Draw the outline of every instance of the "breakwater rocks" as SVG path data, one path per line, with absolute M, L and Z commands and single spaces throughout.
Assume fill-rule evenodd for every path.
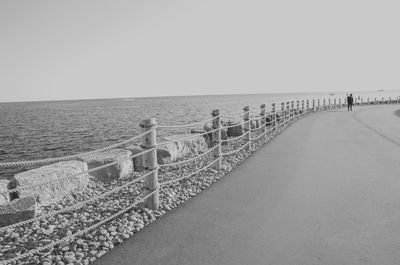
M 139 146 L 129 146 L 124 149 L 114 149 L 103 152 L 95 153 L 81 159 L 83 161 L 71 161 L 59 162 L 23 172 L 15 175 L 11 181 L 5 180 L 0 180 L 0 201 L 0 225 L 3 226 L 26 220 L 36 215 L 36 210 L 31 215 L 21 214 L 27 211 L 23 204 L 15 202 L 23 198 L 32 198 L 36 203 L 35 209 L 40 210 L 40 207 L 57 203 L 66 197 L 70 196 L 74 196 L 85 191 L 89 183 L 89 179 L 93 182 L 107 183 L 131 176 L 134 171 L 139 172 L 143 171 L 143 165 L 142 156 L 131 158 L 133 155 L 145 151 Z M 162 140 L 168 142 L 157 149 L 158 164 L 163 165 L 191 155 L 197 155 L 207 150 L 207 144 L 204 138 L 200 136 L 195 136 L 179 142 L 173 142 L 182 135 L 169 137 Z M 9 193 L 9 189 L 15 189 L 15 192 Z M 7 214 L 1 215 L 2 211 Z
M 55 200 L 55 195 L 48 196 L 51 203 L 44 203 L 32 200 L 32 196 L 24 198 L 31 201 L 30 207 L 36 211 L 34 221 L 28 221 L 6 228 L 0 228 L 0 260 L 8 260 L 12 264 L 87 264 L 99 258 L 117 245 L 121 243 L 167 212 L 178 206 L 208 187 L 237 166 L 253 152 L 260 148 L 265 142 L 281 130 L 273 130 L 265 137 L 260 137 L 252 142 L 250 147 L 223 157 L 222 170 L 216 170 L 210 167 L 189 178 L 162 186 L 160 190 L 160 210 L 150 210 L 144 207 L 142 203 L 135 204 L 143 198 L 144 180 L 136 181 L 143 173 L 134 171 L 130 174 L 114 178 L 99 179 L 95 176 L 90 175 L 85 189 L 77 191 L 71 186 L 70 192 L 66 192 Z M 159 179 L 161 183 L 181 177 L 196 171 L 211 163 L 214 158 L 212 152 L 198 159 L 179 165 L 159 168 Z M 244 145 L 246 140 L 240 139 L 231 141 L 223 147 L 223 152 L 228 153 Z M 197 149 L 177 159 L 178 161 L 195 157 L 204 150 Z M 253 131 L 251 138 L 255 139 L 262 134 L 263 129 Z M 22 198 L 18 198 L 11 201 L 12 203 Z M 87 229 L 95 225 L 95 229 Z M 128 207 L 131 209 L 120 212 Z M 83 163 L 88 163 L 81 161 L 75 161 Z

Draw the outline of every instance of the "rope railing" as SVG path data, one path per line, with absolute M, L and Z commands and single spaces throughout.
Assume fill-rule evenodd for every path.
M 262 133 L 258 136 L 254 138 L 251 139 L 251 141 L 256 141 L 262 137 L 265 137 L 266 133 L 267 132 L 264 132 Z
M 142 133 L 122 142 L 118 143 L 102 148 L 91 151 L 73 155 L 57 157 L 53 158 L 36 160 L 24 161 L 6 162 L 0 163 L 0 168 L 3 167 L 29 166 L 41 164 L 45 164 L 74 159 L 79 158 L 87 158 L 95 154 L 116 148 L 116 147 L 121 146 L 133 141 L 146 135 L 150 133 L 150 131 L 145 131 L 147 132 Z
M 249 130 L 252 132 L 257 131 L 264 128 L 265 126 L 266 128 L 266 124 L 264 124 L 260 126 Z
M 220 116 L 216 116 L 209 119 L 197 122 L 187 124 L 173 125 L 157 125 L 157 128 L 177 128 L 188 127 L 197 125 L 206 123 L 214 120 Z
M 249 141 L 246 143 L 241 147 L 232 151 L 225 153 L 221 154 L 224 156 L 228 156 L 238 152 L 245 148 L 249 145 L 250 145 L 251 141 Z
M 81 176 L 100 170 L 117 164 L 128 159 L 130 159 L 143 155 L 156 149 L 155 146 L 154 148 L 148 149 L 136 154 L 132 155 L 128 157 L 120 158 L 113 162 L 108 163 L 101 166 L 95 167 L 85 171 L 82 171 L 76 174 L 68 175 L 54 179 L 38 183 L 32 185 L 22 186 L 4 191 L 0 191 L 0 194 L 5 195 L 12 193 L 20 192 L 25 190 L 34 189 L 60 181 L 69 179 Z
M 83 235 L 92 230 L 108 222 L 125 213 L 131 209 L 135 207 L 140 203 L 142 203 L 148 198 L 154 194 L 159 190 L 155 190 L 145 196 L 141 199 L 128 206 L 114 214 L 91 226 L 77 232 L 69 236 L 67 236 L 61 239 L 48 244 L 41 247 L 36 248 L 27 252 L 23 254 L 20 254 L 16 257 L 9 259 L 5 261 L 0 261 L 0 265 L 4 265 L 8 263 L 12 263 L 28 257 L 60 244 L 64 242 L 67 242 L 79 236 Z
M 176 139 L 168 140 L 157 144 L 158 148 L 159 146 L 163 146 L 170 143 L 174 143 L 178 142 L 195 138 L 218 131 L 220 129 L 212 129 L 214 130 L 207 131 L 203 133 L 194 134 L 191 136 L 184 137 Z
M 100 199 L 110 195 L 119 191 L 142 180 L 148 176 L 156 171 L 158 169 L 153 169 L 153 170 L 146 173 L 138 177 L 131 181 L 124 184 L 123 185 L 106 192 L 95 196 L 90 199 L 86 200 L 62 209 L 54 211 L 53 212 L 38 216 L 24 221 L 13 224 L 3 227 L 0 228 L 0 232 L 27 224 L 37 221 L 49 218 L 57 215 L 63 213 L 79 209 L 80 208 L 87 204 L 92 203 Z
M 260 121 L 267 116 L 251 116 L 250 119 L 252 121 Z
M 249 134 L 250 134 L 250 131 L 246 131 L 248 132 L 242 134 L 242 135 L 236 137 L 232 137 L 224 140 L 220 140 L 223 142 L 228 142 L 238 140 L 244 137 Z
M 176 182 L 189 178 L 210 167 L 218 160 L 222 158 L 217 158 L 215 159 L 207 165 L 194 172 L 182 177 L 178 178 L 179 179 L 174 179 L 163 182 L 160 183 L 161 188 L 162 187 L 166 185 L 170 184 L 174 182 Z
M 185 160 L 172 163 L 165 164 L 161 165 L 159 165 L 160 168 L 169 167 L 177 166 L 183 164 L 196 160 L 210 153 L 220 146 L 216 145 L 205 152 L 199 155 L 192 158 L 187 159 Z
M 241 117 L 242 119 L 243 115 L 250 113 L 250 111 L 246 111 L 248 112 L 244 112 L 240 114 L 232 115 L 221 115 L 222 118 L 234 118 Z
M 236 127 L 246 124 L 244 123 L 248 123 L 248 121 L 243 121 L 243 122 L 236 124 L 224 126 L 221 127 L 221 129 L 227 129 Z
M 6 232 L 15 228 L 24 229 L 24 225 L 48 219 L 61 214 L 77 211 L 87 205 L 97 201 L 112 198 L 114 194 L 133 185 L 137 191 L 123 196 L 128 196 L 124 204 L 134 202 L 126 207 L 120 206 L 121 210 L 109 216 L 105 215 L 104 219 L 96 218 L 97 223 L 85 224 L 87 227 L 71 235 L 63 237 L 48 244 L 31 250 L 7 260 L 0 260 L 0 264 L 12 263 L 29 257 L 51 248 L 63 242 L 67 242 L 90 231 L 95 229 L 135 207 L 140 203 L 144 203 L 144 207 L 152 209 L 158 209 L 158 193 L 171 184 L 188 179 L 212 167 L 217 171 L 222 170 L 221 164 L 224 157 L 229 161 L 227 157 L 245 150 L 245 157 L 273 137 L 281 132 L 291 124 L 299 119 L 312 112 L 339 108 L 343 105 L 329 102 L 320 105 L 320 100 L 316 106 L 314 99 L 310 107 L 308 99 L 306 103 L 302 100 L 302 108 L 297 101 L 297 110 L 291 102 L 291 109 L 288 104 L 282 104 L 282 109 L 276 112 L 276 105 L 272 104 L 272 111 L 266 113 L 264 103 L 261 108 L 261 115 L 249 117 L 250 109 L 246 106 L 243 113 L 229 116 L 219 115 L 219 110 L 213 111 L 213 117 L 202 121 L 185 124 L 171 125 L 157 125 L 154 119 L 149 119 L 150 123 L 143 123 L 144 132 L 122 142 L 88 152 L 68 156 L 28 161 L 4 162 L 0 164 L 0 168 L 8 167 L 29 166 L 68 160 L 76 158 L 83 158 L 124 145 L 140 138 L 143 151 L 126 157 L 117 158 L 112 162 L 77 173 L 37 183 L 27 186 L 20 186 L 4 191 L 0 191 L 0 195 L 6 195 L 27 190 L 34 189 L 60 181 L 92 173 L 118 164 L 127 159 L 134 159 L 138 157 L 144 157 L 142 164 L 147 171 L 134 179 L 125 180 L 120 185 L 105 189 L 93 196 L 80 201 L 75 202 L 63 208 L 57 208 L 38 216 L 9 225 L 0 228 L 0 232 Z M 164 147 L 168 144 L 189 140 L 204 135 L 209 135 L 208 149 L 189 158 L 182 157 L 180 161 L 159 165 L 153 158 L 157 159 L 157 147 Z M 156 130 L 164 128 L 184 128 L 212 121 L 212 130 L 195 134 L 188 136 L 184 136 L 158 143 L 156 141 Z M 230 137 L 224 140 L 220 139 L 222 130 L 240 126 L 244 132 L 240 136 Z M 192 172 L 177 178 L 169 179 L 168 169 L 181 165 L 183 172 L 187 173 L 187 166 Z M 221 118 L 233 118 L 240 117 L 244 121 L 230 125 L 221 126 Z M 195 169 L 189 168 L 194 164 L 188 164 L 194 161 L 200 161 L 200 168 Z M 229 144 L 223 149 L 222 143 L 241 140 L 245 138 L 244 142 Z M 261 121 L 261 127 L 251 128 L 252 121 Z M 162 179 L 168 176 L 164 181 L 158 181 L 158 171 Z M 152 191 L 146 195 L 141 194 L 141 191 Z M 265 137 L 265 141 L 257 142 L 261 137 Z M 144 180 L 141 185 L 134 185 Z M 155 186 L 149 186 L 153 181 Z M 214 156 L 207 157 L 210 153 Z M 113 212 L 118 210 L 114 208 Z

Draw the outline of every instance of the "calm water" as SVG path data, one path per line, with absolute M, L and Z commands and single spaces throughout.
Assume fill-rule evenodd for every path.
M 140 132 L 138 125 L 141 120 L 146 118 L 155 117 L 160 125 L 164 125 L 194 122 L 210 118 L 210 111 L 219 107 L 221 114 L 229 115 L 242 113 L 242 106 L 249 105 L 253 115 L 258 114 L 261 102 L 267 104 L 267 108 L 271 109 L 271 103 L 285 101 L 293 99 L 344 98 L 346 93 L 335 93 L 334 97 L 327 93 L 296 93 L 292 94 L 272 94 L 174 97 L 123 99 L 84 100 L 14 103 L 0 103 L 0 161 L 28 160 L 73 154 L 91 150 L 127 139 Z M 370 92 L 357 93 L 353 96 L 371 97 L 390 97 L 395 98 L 400 96 L 400 91 Z M 175 133 L 189 132 L 191 128 L 180 130 L 159 130 L 159 136 Z

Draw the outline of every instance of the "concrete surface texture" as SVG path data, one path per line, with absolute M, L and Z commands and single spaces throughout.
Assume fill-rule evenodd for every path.
M 180 207 L 170 212 L 94 263 L 99 264 L 172 264 L 214 265 L 233 264 L 305 264 L 309 265 L 316 264 L 400 264 L 400 118 L 394 114 L 400 105 L 356 107 L 352 113 L 342 109 L 310 114 L 297 122 L 271 141 L 235 170 L 208 189 Z

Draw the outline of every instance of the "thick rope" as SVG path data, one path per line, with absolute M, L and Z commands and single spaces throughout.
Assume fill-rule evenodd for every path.
M 242 135 L 237 137 L 231 138 L 224 140 L 220 140 L 223 142 L 228 142 L 241 139 L 242 138 L 251 132 L 249 131 L 245 132 L 247 133 L 242 134 Z
M 261 125 L 261 126 L 257 128 L 251 129 L 249 130 L 252 132 L 259 130 L 266 126 L 266 124 L 265 124 Z
M 0 228 L 0 232 L 5 231 L 5 230 L 17 227 L 36 221 L 49 218 L 62 213 L 79 209 L 80 208 L 89 203 L 91 203 L 107 196 L 111 194 L 119 191 L 125 188 L 142 180 L 153 173 L 158 169 L 156 168 L 129 182 L 123 185 L 111 190 L 96 196 L 95 196 L 88 200 L 83 201 L 71 206 L 43 215 L 33 218 L 17 223 L 3 227 Z
M 140 156 L 156 149 L 154 146 L 153 148 L 145 150 L 141 152 L 125 158 L 122 158 L 110 163 L 84 171 L 77 173 L 78 174 L 69 175 L 52 180 L 42 182 L 38 183 L 28 186 L 22 186 L 4 191 L 0 191 L 0 194 L 6 195 L 10 193 L 13 193 L 29 189 L 36 188 L 46 185 L 54 183 L 62 180 L 66 180 L 72 178 L 77 177 L 88 174 L 92 172 L 98 171 L 98 170 L 112 166 L 117 164 L 128 159 L 131 159 Z
M 217 148 L 220 145 L 217 145 L 208 150 L 206 152 L 199 155 L 195 157 L 181 161 L 175 162 L 176 163 L 171 163 L 160 165 L 159 166 L 160 168 L 167 167 L 171 167 L 179 165 L 193 161 L 198 159 L 208 154 Z
M 222 118 L 233 118 L 242 117 L 246 114 L 250 113 L 250 111 L 246 111 L 248 112 L 244 112 L 240 114 L 234 115 L 221 115 Z
M 157 192 L 159 190 L 155 190 L 145 196 L 141 199 L 135 202 L 131 205 L 110 216 L 95 224 L 91 226 L 77 232 L 69 236 L 63 238 L 46 245 L 27 252 L 11 259 L 3 261 L 0 261 L 0 264 L 5 264 L 15 262 L 22 259 L 33 255 L 37 253 L 64 242 L 72 240 L 76 237 L 84 234 L 106 223 L 122 214 L 126 213 L 126 212 L 135 207 L 140 203 L 144 202 L 145 200 Z
M 266 135 L 266 131 L 260 134 L 260 135 L 256 137 L 251 139 L 251 141 L 256 141 L 262 137 L 265 137 Z
M 243 125 L 246 123 L 248 123 L 248 121 L 244 121 L 238 124 L 235 124 L 226 126 L 222 126 L 221 129 L 225 129 L 232 128 Z
M 249 146 L 251 142 L 251 140 L 249 141 L 241 147 L 232 151 L 225 153 L 221 154 L 224 156 L 228 156 L 238 152 L 245 148 L 248 144 Z
M 157 144 L 157 147 L 165 145 L 169 143 L 174 143 L 190 139 L 205 135 L 220 130 L 220 128 L 218 128 L 202 133 L 198 134 L 194 134 L 191 136 L 179 138 L 178 139 L 168 140 Z
M 209 164 L 208 165 L 203 167 L 196 171 L 185 176 L 180 178 L 167 181 L 160 183 L 160 185 L 161 187 L 169 184 L 175 182 L 181 181 L 181 180 L 189 178 L 198 173 L 212 166 L 217 160 L 221 159 L 222 158 L 218 157 Z
M 101 152 L 108 150 L 113 149 L 116 147 L 126 144 L 144 136 L 151 132 L 152 132 L 156 129 L 152 129 L 122 142 L 118 143 L 102 148 L 98 149 L 88 152 L 67 156 L 63 156 L 54 158 L 43 159 L 39 160 L 23 161 L 8 162 L 0 163 L 0 168 L 3 167 L 9 167 L 28 166 L 40 164 L 46 164 L 51 163 L 68 160 L 79 158 L 85 158 L 98 153 Z
M 188 124 L 172 125 L 157 125 L 157 128 L 177 128 L 188 127 L 197 125 L 206 123 L 210 121 L 212 121 L 217 118 L 221 116 L 216 116 L 214 117 L 213 117 L 209 119 L 202 121 L 192 123 Z

